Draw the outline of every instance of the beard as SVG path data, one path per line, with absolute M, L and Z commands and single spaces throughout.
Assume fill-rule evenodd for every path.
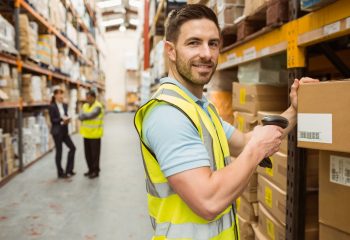
M 175 64 L 176 64 L 176 68 L 180 76 L 187 82 L 191 84 L 203 86 L 209 83 L 211 78 L 215 72 L 217 65 L 218 64 L 211 61 L 199 60 L 193 61 L 195 60 L 188 60 L 187 62 L 181 58 L 177 51 L 176 53 L 176 57 L 177 56 Z M 194 68 L 199 65 L 203 65 L 207 66 L 211 68 L 211 71 L 205 72 L 199 72 L 194 69 Z

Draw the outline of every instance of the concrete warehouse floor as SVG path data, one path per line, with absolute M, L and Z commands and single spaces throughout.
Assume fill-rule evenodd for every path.
M 101 169 L 101 174 L 99 178 L 91 180 L 82 175 L 87 171 L 84 154 L 83 143 L 79 134 L 73 135 L 73 140 L 77 148 L 75 163 L 76 176 L 67 180 L 57 180 L 54 160 L 54 150 L 49 154 L 22 173 L 18 175 L 0 189 L 0 240 L 24 240 L 28 239 L 57 240 L 125 240 L 129 239 L 142 240 L 151 238 L 152 230 L 147 211 L 146 196 L 143 167 L 136 132 L 133 125 L 133 114 L 108 114 L 105 118 L 105 134 L 102 140 Z M 67 149 L 65 148 L 63 165 L 64 167 Z

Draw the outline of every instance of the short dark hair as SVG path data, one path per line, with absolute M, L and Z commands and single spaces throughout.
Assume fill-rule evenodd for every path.
M 218 22 L 217 16 L 211 9 L 204 5 L 200 4 L 189 4 L 179 9 L 171 11 L 166 21 L 165 26 L 165 41 L 176 42 L 180 33 L 180 29 L 183 24 L 191 20 L 200 19 L 206 19 L 210 20 L 215 23 L 220 33 L 220 28 Z
M 85 94 L 88 96 L 90 96 L 96 98 L 96 95 L 95 91 L 91 90 L 90 90 Z

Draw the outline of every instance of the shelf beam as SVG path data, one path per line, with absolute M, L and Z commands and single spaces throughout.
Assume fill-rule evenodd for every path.
M 305 62 L 303 57 L 305 47 L 318 43 L 350 34 L 350 1 L 346 0 L 339 0 L 334 3 L 317 11 L 310 13 L 298 19 L 289 22 L 274 30 L 224 52 L 220 55 L 219 60 L 218 70 L 230 68 L 249 61 L 256 60 L 262 57 L 278 53 L 283 51 L 287 51 L 288 63 L 288 68 L 305 67 Z
M 60 31 L 58 30 L 53 26 L 43 17 L 36 11 L 26 2 L 23 0 L 18 0 L 21 7 L 27 11 L 41 23 L 48 29 L 48 31 L 52 33 L 63 42 L 64 42 L 66 46 L 70 48 L 73 52 L 87 64 L 93 67 L 93 63 L 83 55 L 81 51 L 71 43 L 69 39 L 62 35 Z

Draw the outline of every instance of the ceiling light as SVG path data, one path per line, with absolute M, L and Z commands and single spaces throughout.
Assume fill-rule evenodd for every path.
M 141 6 L 141 1 L 139 0 L 129 0 L 129 6 L 133 7 L 138 8 Z
M 123 23 L 124 23 L 124 19 L 123 18 L 119 18 L 117 19 L 113 19 L 101 22 L 103 23 L 101 24 L 105 27 L 107 27 L 115 25 L 119 25 Z
M 122 1 L 120 0 L 105 0 L 107 1 L 102 1 L 97 3 L 99 8 L 106 8 L 118 6 L 122 4 Z
M 125 32 L 126 31 L 126 27 L 123 23 L 121 26 L 120 24 L 119 31 L 121 32 Z
M 129 21 L 130 24 L 133 25 L 137 26 L 139 24 L 139 20 L 134 18 L 131 18 Z

